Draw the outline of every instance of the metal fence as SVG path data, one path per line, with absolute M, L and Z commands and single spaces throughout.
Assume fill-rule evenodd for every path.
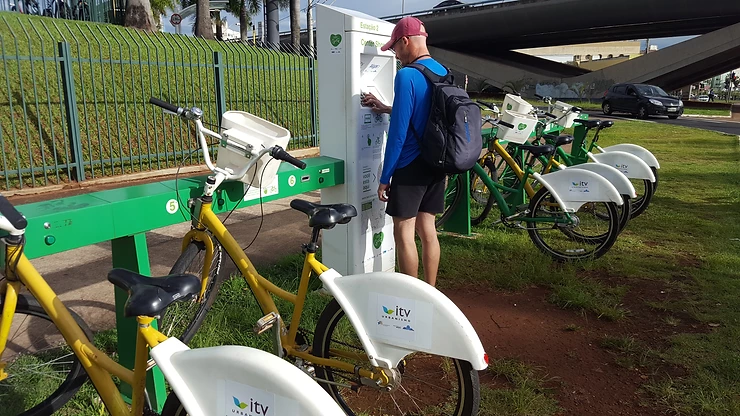
M 290 148 L 317 146 L 316 75 L 313 54 L 305 50 L 292 53 L 235 42 L 214 42 L 183 35 L 153 34 L 113 26 L 0 12 L 0 72 L 3 80 L 0 87 L 0 189 L 20 189 L 202 163 L 192 126 L 148 104 L 149 96 L 156 96 L 182 106 L 198 106 L 204 110 L 204 122 L 217 126 L 222 112 L 230 109 L 247 111 L 290 129 L 292 136 Z

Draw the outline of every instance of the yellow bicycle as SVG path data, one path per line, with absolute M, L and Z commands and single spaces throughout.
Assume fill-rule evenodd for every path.
M 234 261 L 256 299 L 264 315 L 255 325 L 256 333 L 273 330 L 275 353 L 290 360 L 309 374 L 330 393 L 348 415 L 396 415 L 423 414 L 467 416 L 477 414 L 479 405 L 479 383 L 477 371 L 487 367 L 487 357 L 475 331 L 459 309 L 442 293 L 417 279 L 397 273 L 371 273 L 343 277 L 316 259 L 321 230 L 348 223 L 358 213 L 351 204 L 320 205 L 300 200 L 291 201 L 291 207 L 306 214 L 313 230 L 311 241 L 303 246 L 305 260 L 297 293 L 291 293 L 277 286 L 259 274 L 243 250 L 211 208 L 217 188 L 224 180 L 243 179 L 256 159 L 267 153 L 300 168 L 304 164 L 283 151 L 277 152 L 257 146 L 245 147 L 229 140 L 241 132 L 229 130 L 219 134 L 202 126 L 200 109 L 185 109 L 152 97 L 151 103 L 194 123 L 206 165 L 215 173 L 206 180 L 202 195 L 188 201 L 193 226 L 183 239 L 182 254 L 173 267 L 173 272 L 188 272 L 201 276 L 201 291 L 193 300 L 167 312 L 162 318 L 162 327 L 186 340 L 192 337 L 216 296 L 223 251 Z M 311 276 L 318 276 L 333 299 L 326 306 L 313 332 L 300 327 Z M 212 165 L 205 135 L 218 139 L 222 149 L 231 145 L 245 154 L 244 167 L 236 171 Z M 293 304 L 292 317 L 286 322 L 282 317 L 287 315 L 276 306 L 273 296 Z M 269 183 L 272 178 L 261 178 L 262 183 Z
M 79 316 L 67 309 L 24 254 L 26 219 L 0 194 L 0 229 L 10 234 L 2 239 L 1 255 L 4 277 L 0 284 L 2 316 L 0 320 L 0 415 L 49 415 L 61 408 L 89 377 L 110 414 L 117 416 L 155 415 L 147 404 L 145 389 L 147 372 L 154 364 L 159 366 L 173 391 L 167 398 L 161 415 L 209 415 L 230 413 L 258 404 L 263 415 L 267 409 L 283 409 L 269 414 L 326 416 L 344 416 L 343 412 L 330 396 L 302 371 L 269 353 L 252 348 L 233 346 L 191 349 L 176 338 L 169 338 L 150 325 L 170 304 L 187 299 L 200 291 L 200 280 L 194 275 L 175 275 L 159 278 L 150 278 L 122 269 L 114 269 L 108 275 L 109 281 L 129 293 L 124 310 L 125 317 L 136 317 L 137 325 L 134 370 L 124 368 L 93 345 L 91 332 Z M 132 402 L 130 406 L 124 402 L 114 381 L 113 376 L 132 386 Z M 20 294 L 22 287 L 27 288 L 31 296 Z

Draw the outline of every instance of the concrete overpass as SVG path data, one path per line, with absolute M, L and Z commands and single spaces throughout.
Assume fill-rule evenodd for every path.
M 433 55 L 446 65 L 458 71 L 483 80 L 499 88 L 537 90 L 558 97 L 579 97 L 600 96 L 609 85 L 618 82 L 645 82 L 657 84 L 667 90 L 672 90 L 740 66 L 740 0 L 705 0 L 698 2 L 667 0 L 631 0 L 609 1 L 579 0 L 540 0 L 520 1 L 506 0 L 490 4 L 473 4 L 413 14 L 423 20 L 430 34 L 428 41 Z M 660 51 L 594 72 L 515 52 L 512 49 L 683 35 L 705 35 Z M 391 16 L 388 20 L 397 21 L 401 16 Z

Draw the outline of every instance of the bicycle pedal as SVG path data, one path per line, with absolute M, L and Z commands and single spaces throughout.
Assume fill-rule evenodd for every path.
M 279 319 L 279 315 L 275 312 L 271 312 L 258 320 L 253 329 L 256 334 L 261 334 L 271 328 L 277 323 Z

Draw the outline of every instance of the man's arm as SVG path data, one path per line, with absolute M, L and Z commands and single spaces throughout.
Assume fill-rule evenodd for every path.
M 394 85 L 394 99 L 392 109 L 393 109 L 386 146 L 383 165 L 383 169 L 380 180 L 380 184 L 389 184 L 392 175 L 396 168 L 407 136 L 413 108 L 413 91 L 410 72 L 402 70 L 397 73 Z

